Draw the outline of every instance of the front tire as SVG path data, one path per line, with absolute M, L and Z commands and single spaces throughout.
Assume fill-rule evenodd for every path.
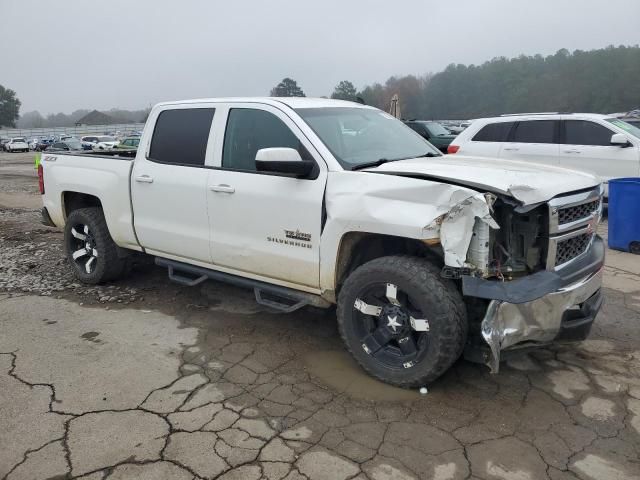
M 74 210 L 68 217 L 64 229 L 64 235 L 65 251 L 70 264 L 77 279 L 83 283 L 90 284 L 97 284 L 118 279 L 127 273 L 128 261 L 119 254 L 118 249 L 109 232 L 102 209 L 93 207 Z
M 406 388 L 424 386 L 436 380 L 461 356 L 466 340 L 468 327 L 465 307 L 460 293 L 452 282 L 441 277 L 439 269 L 424 258 L 405 256 L 389 256 L 373 260 L 359 267 L 348 276 L 339 294 L 337 314 L 339 329 L 347 348 L 364 370 L 374 377 L 386 383 Z

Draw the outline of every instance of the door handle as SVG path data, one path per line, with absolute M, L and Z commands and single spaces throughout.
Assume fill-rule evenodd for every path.
M 143 183 L 153 183 L 153 178 L 148 175 L 141 175 L 135 177 L 136 182 Z
M 503 149 L 506 151 L 519 151 L 519 148 L 512 148 L 514 147 L 510 148 L 506 147 Z
M 234 188 L 226 184 L 221 184 L 217 185 L 213 185 L 209 187 L 211 191 L 222 193 L 227 193 L 231 194 L 235 192 Z
M 564 150 L 563 153 L 574 154 L 579 154 L 582 152 L 578 150 Z

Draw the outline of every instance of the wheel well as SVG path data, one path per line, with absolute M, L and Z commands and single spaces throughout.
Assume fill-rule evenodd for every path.
M 98 197 L 89 194 L 74 192 L 63 192 L 63 202 L 65 218 L 69 216 L 73 211 L 81 208 L 94 207 L 102 207 L 101 203 Z
M 439 245 L 431 245 L 420 240 L 394 236 L 361 232 L 351 232 L 342 237 L 337 258 L 336 275 L 336 291 L 338 291 L 343 282 L 351 272 L 361 265 L 376 258 L 391 255 L 410 255 L 429 258 L 436 266 L 440 267 L 444 266 L 442 251 Z

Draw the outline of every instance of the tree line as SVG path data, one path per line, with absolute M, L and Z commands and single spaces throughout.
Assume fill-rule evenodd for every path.
M 479 65 L 450 64 L 444 71 L 422 75 L 392 76 L 383 83 L 373 83 L 358 90 L 351 81 L 345 80 L 336 85 L 330 97 L 344 100 L 359 101 L 388 111 L 392 96 L 397 93 L 404 118 L 437 119 L 465 119 L 509 113 L 551 111 L 577 111 L 603 113 L 626 111 L 640 107 L 640 47 L 636 45 L 603 48 L 589 51 L 577 50 L 573 52 L 563 49 L 552 55 L 521 56 L 514 58 L 498 57 Z M 68 115 L 61 113 L 44 116 L 37 112 L 29 112 L 19 117 L 20 102 L 14 91 L 0 86 L 0 125 L 28 127 L 71 126 L 90 110 L 78 110 Z M 271 96 L 305 96 L 303 89 L 295 80 L 287 77 L 270 90 Z M 124 123 L 145 121 L 148 110 L 130 111 L 113 109 L 105 113 Z
M 515 58 L 498 57 L 479 65 L 450 64 L 443 72 L 418 76 L 392 76 L 384 84 L 374 83 L 357 91 L 350 81 L 342 81 L 337 85 L 331 97 L 355 101 L 359 99 L 369 105 L 388 110 L 392 96 L 398 94 L 402 114 L 405 118 L 436 119 L 466 119 L 522 112 L 559 111 L 606 113 L 628 111 L 640 107 L 640 46 L 615 47 L 586 51 L 577 50 L 572 53 L 563 48 L 553 55 L 520 56 Z M 287 78 L 285 83 L 298 94 L 289 96 L 305 96 L 294 80 Z M 270 93 L 287 96 L 289 90 L 282 91 L 276 87 Z

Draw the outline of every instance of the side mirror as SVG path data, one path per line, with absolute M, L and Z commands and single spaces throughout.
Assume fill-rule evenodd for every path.
M 631 146 L 631 144 L 628 139 L 625 135 L 620 133 L 617 133 L 612 135 L 610 142 L 611 145 L 618 146 L 623 148 Z
M 308 160 L 303 160 L 298 151 L 292 148 L 265 148 L 257 151 L 255 159 L 257 171 L 270 172 L 295 175 L 300 178 L 306 177 L 312 172 L 315 162 Z

